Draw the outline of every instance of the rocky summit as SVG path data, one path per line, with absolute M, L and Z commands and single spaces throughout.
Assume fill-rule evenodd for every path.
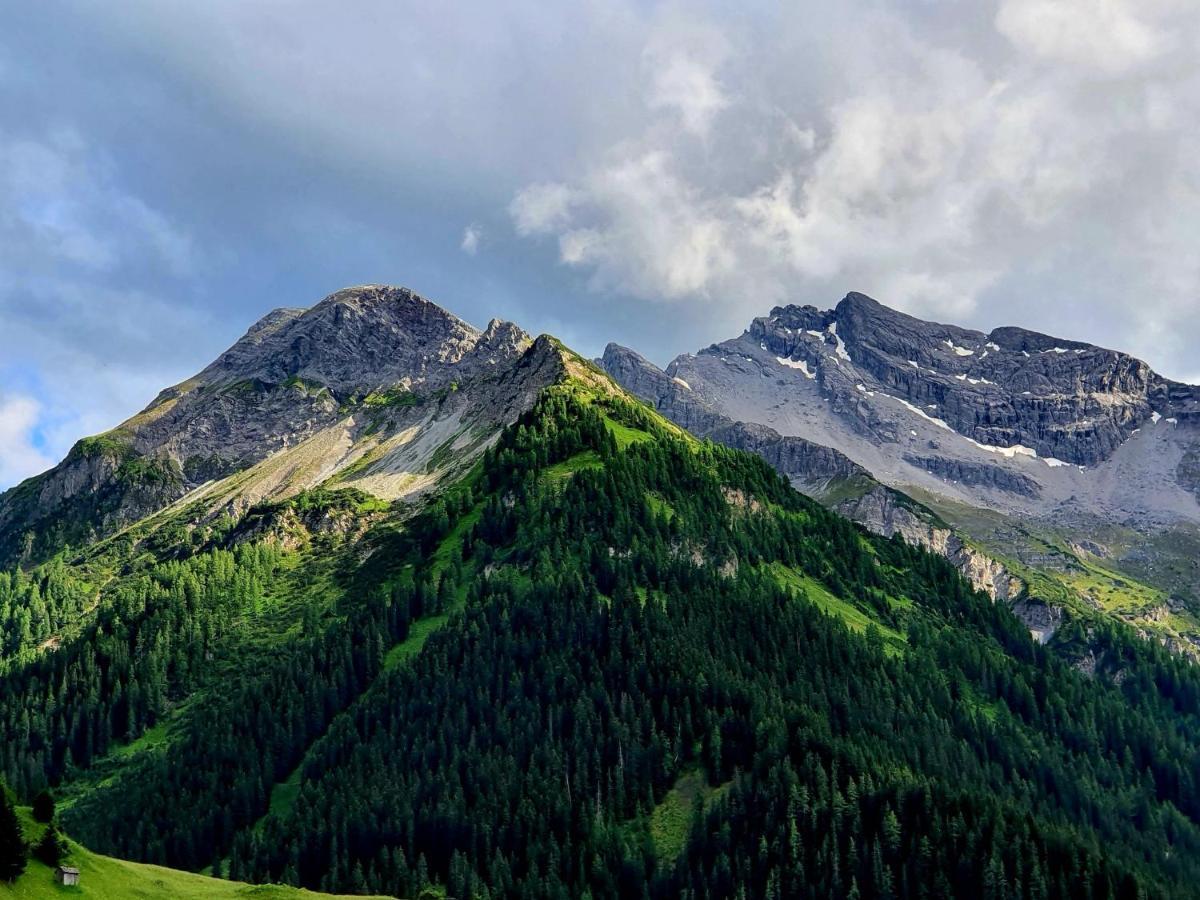
M 1131 355 L 1011 326 L 985 333 L 921 320 L 852 292 L 832 309 L 790 305 L 774 308 L 737 337 L 676 358 L 663 371 L 625 348 L 610 344 L 599 362 L 614 378 L 684 427 L 764 455 L 797 485 L 877 530 L 944 547 L 981 586 L 1005 596 L 1021 594 L 1012 586 L 1036 583 L 1031 571 L 1055 573 L 1054 602 L 1110 606 L 1109 592 L 1095 587 L 1097 579 L 1116 592 L 1125 577 L 1147 586 L 1139 601 L 1121 607 L 1125 617 L 1186 647 L 1199 637 L 1196 554 L 1200 539 L 1196 459 L 1200 459 L 1200 389 L 1168 380 Z M 729 431 L 731 423 L 768 429 L 775 449 L 797 440 L 826 449 L 786 454 Z M 877 486 L 829 491 L 829 477 L 851 475 L 852 466 L 894 492 L 880 493 Z M 895 491 L 919 501 L 897 510 Z
M 346 484 L 367 485 L 380 496 L 399 497 L 430 488 L 449 470 L 470 462 L 531 397 L 534 388 L 513 390 L 512 380 L 532 377 L 530 369 L 515 366 L 532 344 L 532 338 L 514 324 L 493 320 L 483 332 L 407 289 L 372 285 L 340 290 L 309 309 L 280 308 L 270 312 L 199 374 L 163 391 L 144 410 L 106 434 L 80 441 L 61 464 L 0 497 L 0 563 L 38 560 L 64 545 L 80 545 L 139 519 L 184 496 L 200 499 L 210 484 L 208 503 L 245 506 L 261 500 L 288 496 L 343 472 Z M 245 473 L 236 485 L 221 481 L 236 473 Z

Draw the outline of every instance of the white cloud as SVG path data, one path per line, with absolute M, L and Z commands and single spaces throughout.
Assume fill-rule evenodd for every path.
M 0 394 L 0 490 L 48 468 L 54 462 L 34 445 L 34 433 L 38 423 L 40 408 L 36 401 L 26 396 Z
M 567 230 L 560 237 L 560 252 L 563 263 L 594 268 L 597 285 L 642 293 L 648 286 L 657 294 L 671 299 L 705 293 L 713 282 L 726 274 L 734 263 L 726 222 L 718 209 L 710 207 L 700 192 L 678 175 L 668 154 L 654 150 L 631 158 L 622 158 L 589 174 L 586 191 L 591 203 L 590 216 L 598 225 Z
M 508 208 L 518 234 L 526 236 L 552 233 L 566 226 L 571 220 L 571 208 L 576 199 L 576 192 L 564 184 L 546 182 L 527 185 L 516 194 Z
M 1155 20 L 1180 10 L 1180 4 L 1138 0 L 1004 0 L 996 16 L 996 28 L 1019 47 L 1048 62 L 1077 66 L 1108 75 L 1121 75 L 1151 61 L 1173 46 L 1172 35 Z
M 475 256 L 478 251 L 482 237 L 482 230 L 479 225 L 473 223 L 465 227 L 460 244 L 460 249 L 470 256 Z
M 716 114 L 728 104 L 710 68 L 702 63 L 685 55 L 672 55 L 668 59 L 658 62 L 647 104 L 653 109 L 673 109 L 677 111 L 685 128 L 695 134 L 706 134 Z
M 647 29 L 641 65 L 646 107 L 654 113 L 662 112 L 673 118 L 689 134 L 701 138 L 706 136 L 720 112 L 730 105 L 730 100 L 718 74 L 729 56 L 731 48 L 724 29 L 697 16 L 686 16 L 680 8 L 666 7 Z
M 1182 336 L 1169 348 L 1146 329 L 1200 319 L 1200 272 L 1187 246 L 1200 222 L 1200 62 L 1188 49 L 1200 35 L 1200 6 L 1169 0 L 1002 0 L 995 17 L 912 15 L 910 7 L 846 8 L 815 25 L 799 13 L 757 23 L 748 31 L 728 27 L 717 49 L 697 53 L 695 35 L 711 32 L 713 22 L 665 20 L 647 31 L 642 70 L 648 115 L 580 150 L 571 175 L 519 191 L 510 209 L 518 234 L 557 234 L 562 263 L 587 273 L 592 288 L 626 292 L 656 302 L 701 299 L 754 316 L 781 298 L 832 305 L 847 289 L 864 290 L 912 312 L 990 326 L 1011 322 L 1068 333 L 1142 353 L 1164 369 L 1186 352 Z M 1140 285 L 1144 291 L 1132 305 L 1129 291 Z

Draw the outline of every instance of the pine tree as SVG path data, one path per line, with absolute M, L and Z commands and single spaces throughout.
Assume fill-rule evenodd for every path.
M 6 788 L 0 783 L 0 881 L 13 882 L 24 872 L 28 859 L 28 848 L 24 840 L 21 827 Z
M 55 803 L 52 794 L 47 790 L 41 790 L 34 798 L 32 804 L 32 815 L 37 822 L 48 823 L 53 820 L 55 811 Z
M 49 867 L 55 867 L 61 862 L 68 849 L 65 841 L 58 829 L 56 824 L 52 823 L 47 826 L 42 837 L 34 848 L 33 853 L 36 858 Z

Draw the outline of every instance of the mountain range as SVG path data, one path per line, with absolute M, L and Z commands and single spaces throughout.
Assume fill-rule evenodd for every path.
M 737 337 L 659 367 L 616 344 L 595 361 L 498 319 L 481 331 L 407 289 L 372 285 L 341 290 L 308 309 L 273 310 L 214 362 L 108 433 L 79 441 L 60 464 L 0 495 L 0 773 L 19 804 L 51 790 L 84 880 L 101 877 L 103 853 L 240 881 L 406 897 L 1188 897 L 1200 876 L 1200 623 L 1200 389 L 1166 380 L 1129 355 L 1006 326 L 988 334 L 918 320 L 853 293 L 831 310 L 778 306 Z
M 614 378 L 676 422 L 712 439 L 759 453 L 803 489 L 875 531 L 902 534 L 951 556 L 977 586 L 1012 604 L 1045 639 L 1065 609 L 1087 608 L 1113 614 L 1193 655 L 1200 639 L 1196 586 L 1200 573 L 1200 389 L 1170 381 L 1129 355 L 1010 326 L 987 334 L 918 320 L 852 292 L 831 311 L 792 306 L 775 308 L 738 337 L 677 358 L 662 371 L 627 348 L 609 344 L 600 363 Z M 896 490 L 919 504 L 897 503 Z

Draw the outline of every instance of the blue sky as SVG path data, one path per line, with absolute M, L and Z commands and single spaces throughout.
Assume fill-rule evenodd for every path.
M 660 361 L 732 335 L 780 301 L 830 306 L 851 289 L 920 315 L 982 328 L 1013 323 L 1132 351 L 1171 377 L 1200 381 L 1200 262 L 1194 244 L 1200 218 L 1200 13 L 1195 4 L 1168 0 L 994 0 L 990 2 L 709 3 L 356 3 L 346 8 L 313 2 L 11 3 L 0 16 L 0 488 L 54 463 L 79 436 L 108 428 L 207 363 L 271 307 L 309 305 L 341 286 L 370 282 L 406 284 L 480 326 L 495 315 L 560 337 L 589 355 L 616 339 Z

